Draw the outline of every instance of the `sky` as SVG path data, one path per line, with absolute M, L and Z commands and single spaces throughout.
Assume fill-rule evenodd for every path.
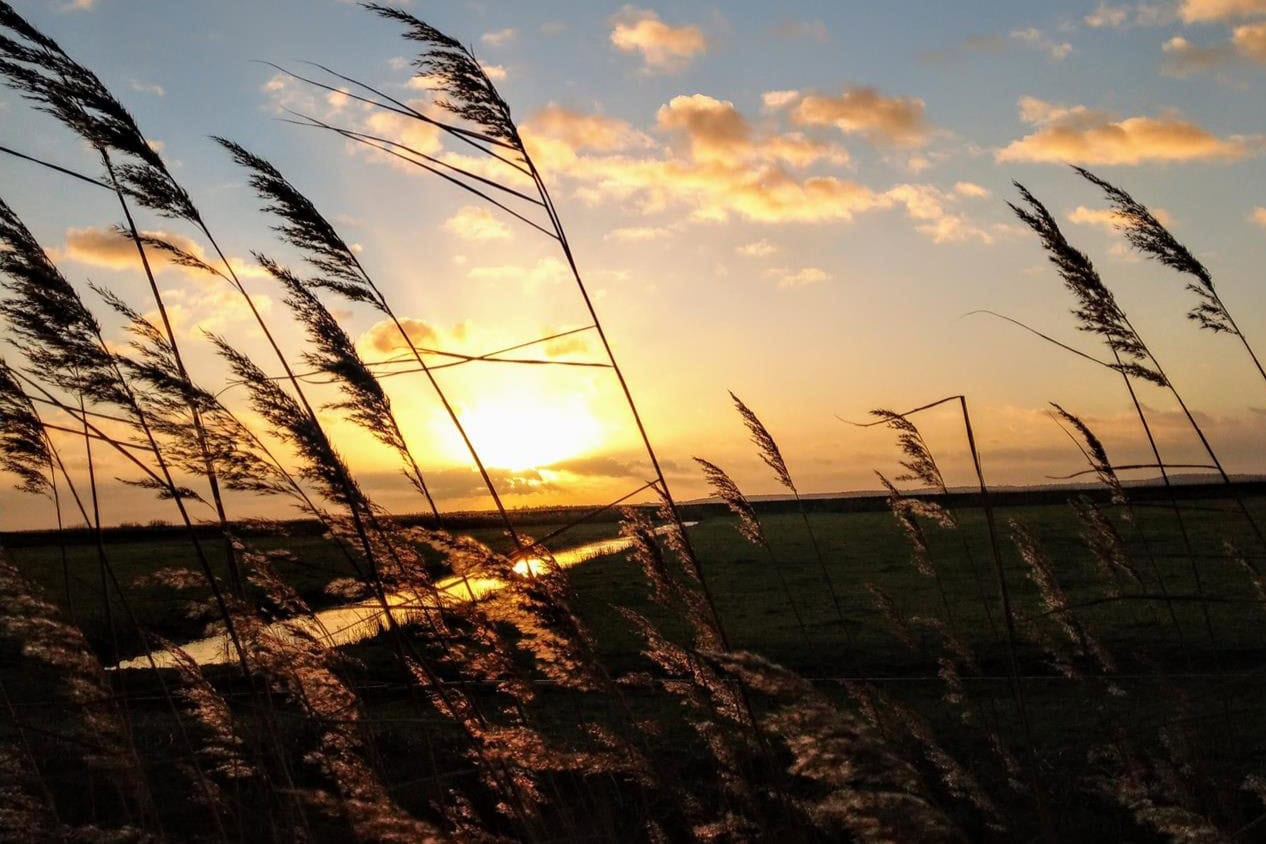
M 1035 238 L 1006 207 L 1021 181 L 1052 210 L 1071 242 L 1086 251 L 1190 404 L 1231 472 L 1265 471 L 1266 389 L 1241 347 L 1184 319 L 1193 302 L 1180 277 L 1128 249 L 1098 192 L 1065 165 L 1082 164 L 1143 200 L 1204 263 L 1248 339 L 1266 343 L 1266 156 L 1266 0 L 1158 0 L 1154 2 L 762 3 L 412 2 L 402 7 L 469 45 L 505 98 L 556 201 L 581 271 L 677 497 L 708 494 L 691 456 L 721 463 L 750 495 L 781 491 L 747 440 L 727 391 L 740 395 L 774 433 L 802 492 L 876 489 L 875 471 L 899 473 L 892 433 L 847 425 L 877 406 L 902 411 L 955 393 L 968 396 L 990 482 L 1031 485 L 1084 469 L 1081 456 L 1047 414 L 1052 400 L 1085 418 L 1119 463 L 1146 461 L 1145 442 L 1118 376 L 977 310 L 1002 312 L 1092 354 L 1102 349 L 1069 315 L 1072 302 Z M 438 114 L 397 26 L 341 0 L 169 3 L 134 0 L 19 0 L 14 7 L 98 75 L 128 107 L 198 204 L 294 361 L 304 344 L 275 285 L 250 263 L 253 250 L 302 265 L 271 231 L 241 172 L 208 136 L 222 134 L 270 160 L 338 226 L 423 346 L 471 356 L 589 324 L 587 312 L 556 245 L 528 226 L 429 174 L 331 134 L 284 121 L 293 112 L 402 141 L 453 163 L 488 168 L 433 131 L 293 79 L 268 62 L 308 75 L 315 61 Z M 608 369 L 473 363 L 437 373 L 511 507 L 612 501 L 651 477 L 621 394 Z M 128 245 L 110 235 L 120 213 L 111 196 L 9 158 L 0 163 L 0 196 L 19 213 L 72 282 L 106 284 L 145 311 L 147 288 Z M 172 265 L 158 271 L 193 376 L 245 407 L 202 332 L 219 332 L 267 365 L 261 337 L 235 293 Z M 411 444 L 446 509 L 483 509 L 490 504 L 435 396 L 419 374 L 385 381 Z M 80 142 L 8 91 L 0 93 L 0 144 L 88 172 L 95 164 Z M 391 455 L 331 408 L 321 415 L 371 495 L 393 512 L 421 510 Z M 918 418 L 952 486 L 972 481 L 961 420 L 948 407 Z M 1167 392 L 1140 387 L 1168 461 L 1203 462 L 1199 447 Z M 368 360 L 400 352 L 379 314 L 332 299 L 329 303 Z M 172 519 L 171 506 L 107 478 L 106 522 Z M 48 505 L 6 488 L 0 495 L 0 530 L 50 524 Z M 516 353 L 554 361 L 602 361 L 602 351 L 589 331 Z M 193 231 L 142 214 L 139 224 L 205 250 Z M 233 513 L 281 515 L 279 503 L 237 497 Z M 127 477 L 127 468 L 100 454 L 104 477 Z M 68 462 L 82 470 L 83 454 L 66 442 Z

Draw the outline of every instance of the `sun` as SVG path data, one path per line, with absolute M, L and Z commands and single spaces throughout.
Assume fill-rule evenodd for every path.
M 602 425 L 580 396 L 567 396 L 554 400 L 531 393 L 485 398 L 461 413 L 461 422 L 486 466 L 515 471 L 545 466 L 582 454 L 600 445 L 603 438 Z M 447 449 L 455 460 L 469 460 L 469 454 L 458 439 Z

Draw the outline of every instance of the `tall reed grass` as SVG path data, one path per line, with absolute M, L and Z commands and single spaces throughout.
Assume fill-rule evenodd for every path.
M 1264 823 L 1259 631 L 1241 629 L 1244 608 L 1262 625 L 1264 550 L 1256 515 L 1170 379 L 1086 255 L 1070 245 L 1046 207 L 1022 185 L 1015 214 L 1035 232 L 1075 301 L 1077 326 L 1102 340 L 1118 373 L 1147 436 L 1154 463 L 1116 465 L 1086 421 L 1058 404 L 1052 411 L 1101 487 L 1071 500 L 1075 548 L 1048 546 L 1041 523 L 1002 517 L 963 394 L 901 412 L 874 410 L 871 423 L 896 433 L 901 474 L 878 474 L 916 579 L 878 565 L 867 548 L 844 547 L 814 499 L 802 495 L 775 437 L 747 403 L 730 396 L 759 458 L 796 507 L 790 519 L 750 499 L 718 464 L 696 457 L 706 481 L 760 557 L 756 583 L 776 582 L 778 597 L 760 610 L 795 621 L 787 667 L 755 652 L 731 588 L 745 551 L 697 547 L 601 322 L 555 204 L 506 103 L 469 47 L 402 10 L 364 3 L 420 51 L 413 65 L 438 91 L 423 109 L 321 64 L 296 80 L 433 129 L 482 163 L 468 169 L 387 138 L 301 114 L 290 120 L 388 155 L 485 203 L 559 249 L 604 358 L 594 364 L 615 379 L 650 468 L 642 484 L 536 540 L 523 532 L 436 370 L 473 361 L 542 365 L 503 354 L 561 336 L 441 363 L 411 335 L 363 257 L 278 167 L 226 138 L 214 139 L 243 171 L 299 267 L 253 252 L 306 335 L 305 348 L 289 351 L 156 146 L 98 77 L 0 1 L 0 79 L 87 144 L 95 170 L 87 173 L 0 145 L 15 167 L 41 167 L 52 185 L 114 196 L 148 296 L 143 303 L 69 280 L 11 207 L 0 199 L 0 316 L 10 350 L 0 362 L 0 467 L 24 492 L 47 498 L 58 526 L 60 574 L 28 571 L 0 552 L 0 838 L 17 841 L 838 840 L 1247 840 Z M 480 477 L 507 541 L 495 547 L 451 529 L 421 452 L 382 383 L 386 371 L 361 357 L 329 297 L 369 307 L 391 323 L 412 362 L 407 370 L 435 395 Z M 268 347 L 259 361 L 222 336 L 207 337 L 245 396 L 243 408 L 192 377 L 154 266 L 158 257 L 207 275 L 239 295 Z M 107 540 L 98 467 L 105 452 L 174 512 L 190 566 L 159 564 L 125 583 L 126 547 Z M 1111 201 L 1131 245 L 1187 277 L 1199 327 L 1236 337 L 1260 372 L 1262 367 L 1204 266 L 1126 191 L 1079 169 Z M 1231 511 L 1195 507 L 1172 483 L 1136 384 L 1168 390 L 1202 445 Z M 595 609 L 583 578 L 559 565 L 548 549 L 583 522 L 617 508 L 628 553 L 612 605 Z M 399 519 L 372 498 L 341 452 L 330 417 L 351 421 L 393 452 L 429 519 Z M 317 525 L 332 560 L 316 589 L 300 589 L 286 574 L 317 568 L 287 524 L 233 516 L 237 495 L 284 500 Z M 151 591 L 177 596 L 190 624 L 227 641 L 229 667 L 203 665 L 162 635 Z M 358 647 L 334 648 L 319 605 L 347 599 L 376 611 L 381 634 Z M 952 409 L 971 477 L 949 479 L 914 419 Z M 70 525 L 88 526 L 95 582 L 73 571 Z M 1139 468 L 1162 473 L 1163 510 L 1121 478 Z M 142 228 L 145 216 L 161 216 L 207 247 L 205 254 Z M 100 317 L 108 312 L 126 339 L 110 340 Z M 314 398 L 317 379 L 337 396 L 324 406 Z M 122 658 L 139 656 L 147 669 L 114 670 Z M 61 586 L 55 600 L 36 581 Z

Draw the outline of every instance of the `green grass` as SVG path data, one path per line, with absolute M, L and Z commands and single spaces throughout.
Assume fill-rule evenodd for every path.
M 1028 638 L 1018 648 L 1021 683 L 1045 789 L 1054 801 L 1068 795 L 1059 826 L 1068 835 L 1099 841 L 1133 833 L 1117 807 L 1084 799 L 1087 778 L 1097 774 L 1089 753 L 1109 735 L 1128 734 L 1139 747 L 1156 747 L 1161 733 L 1185 724 L 1199 735 L 1202 762 L 1216 771 L 1250 771 L 1266 749 L 1266 693 L 1254 671 L 1266 655 L 1266 612 L 1242 567 L 1216 553 L 1225 537 L 1249 547 L 1246 527 L 1227 502 L 1187 501 L 1182 503 L 1193 546 L 1214 555 L 1200 561 L 1218 647 L 1212 648 L 1197 601 L 1176 601 L 1181 643 L 1163 604 L 1152 600 L 1107 601 L 1078 611 L 1078 617 L 1117 657 L 1122 698 L 1105 695 L 1100 680 L 1063 678 Z M 762 516 L 774 554 L 807 622 L 807 646 L 764 552 L 743 542 L 731 517 L 707 518 L 689 531 L 733 648 L 755 650 L 811 679 L 822 692 L 848 707 L 843 677 L 861 677 L 929 719 L 942 745 L 988 784 L 1006 781 L 977 724 L 964 726 L 961 709 L 947 704 L 938 671 L 939 637 L 917 623 L 915 648 L 903 644 L 873 605 L 865 584 L 873 583 L 891 595 L 902 618 L 942 618 L 944 609 L 934 580 L 916 571 L 906 539 L 888 512 L 811 513 L 811 520 L 845 611 L 846 628 L 840 625 L 799 514 Z M 347 682 L 359 690 L 384 777 L 401 803 L 425 813 L 427 802 L 442 798 L 444 777 L 469 775 L 433 760 L 460 758 L 461 741 L 450 721 L 414 705 L 385 636 L 348 647 Z M 990 628 L 971 566 L 974 560 L 991 602 L 997 589 L 983 511 L 964 508 L 959 532 L 927 528 L 956 629 L 979 656 L 980 675 L 963 677 L 968 696 L 1019 755 L 1028 747 L 1008 683 L 1009 666 L 999 610 L 993 606 L 997 632 Z M 649 749 L 685 777 L 715 776 L 676 699 L 649 688 L 627 687 L 620 702 L 607 693 L 578 693 L 546 685 L 539 689 L 533 716 L 547 734 L 565 738 L 587 723 L 614 723 L 629 716 L 663 725 Z M 650 616 L 671 637 L 685 634 L 682 622 L 648 601 L 642 573 L 622 553 L 569 569 L 574 606 L 598 642 L 600 661 L 612 677 L 650 669 L 639 640 L 615 608 L 629 607 Z M 1035 531 L 1073 605 L 1102 599 L 1108 584 L 1093 563 L 1071 510 L 1063 505 L 998 508 L 1003 566 L 1018 611 L 1034 619 L 1042 612 L 1040 600 L 1009 537 L 1008 520 L 1022 520 Z M 349 573 L 337 551 L 318 537 L 264 537 L 257 546 L 290 548 L 298 560 L 278 563 L 279 573 L 318 606 L 332 602 L 321 590 L 329 578 Z M 1139 508 L 1139 526 L 1173 597 L 1195 595 L 1194 581 L 1167 508 Z M 199 633 L 184 611 L 191 598 L 157 587 L 128 587 L 128 599 L 143 624 L 176 640 Z M 165 540 L 111 544 L 107 552 L 125 585 L 158 567 L 193 564 L 185 542 Z M 71 547 L 77 618 L 102 654 L 110 648 L 100 609 L 95 548 Z M 131 711 L 141 734 L 162 737 L 171 727 L 149 672 L 129 672 L 114 679 L 134 702 Z M 53 545 L 14 548 L 12 558 L 58 602 L 63 594 L 59 549 Z M 591 822 L 611 838 L 624 797 L 595 798 L 593 784 L 563 779 L 560 787 L 606 806 Z M 556 548 L 611 535 L 615 525 L 598 522 L 569 534 Z M 1130 544 L 1146 582 L 1123 591 L 1156 592 L 1142 543 Z M 242 690 L 231 666 L 211 673 L 222 688 Z M 5 678 L 21 712 L 28 712 L 22 678 Z M 165 750 L 154 749 L 155 778 L 161 783 Z M 1266 498 L 1249 501 L 1253 513 L 1266 517 Z M 530 535 L 546 535 L 554 524 L 525 526 Z M 503 542 L 494 529 L 476 531 L 484 541 Z M 303 729 L 283 715 L 280 729 Z M 1127 540 L 1138 535 L 1122 524 Z

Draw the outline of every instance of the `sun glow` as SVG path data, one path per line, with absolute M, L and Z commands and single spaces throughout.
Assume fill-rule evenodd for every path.
M 485 400 L 461 413 L 461 422 L 486 466 L 515 471 L 544 466 L 579 455 L 601 444 L 603 432 L 601 424 L 580 396 L 571 396 L 552 401 L 539 395 L 529 394 Z M 455 436 L 448 450 L 454 459 L 467 460 L 469 456 L 464 445 Z

